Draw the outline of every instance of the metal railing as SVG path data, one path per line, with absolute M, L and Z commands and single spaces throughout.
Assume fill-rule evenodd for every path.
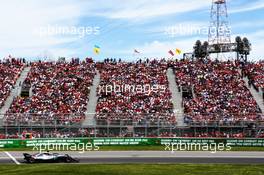
M 139 114 L 122 114 L 118 113 L 114 114 L 104 113 L 106 114 L 90 114 L 85 116 L 84 114 L 10 114 L 0 115 L 0 119 L 3 119 L 2 124 L 0 127 L 0 139 L 2 134 L 9 137 L 23 137 L 23 134 L 27 133 L 33 133 L 34 137 L 38 138 L 39 137 L 88 137 L 183 137 L 187 136 L 196 137 L 200 137 L 204 135 L 217 132 L 224 133 L 224 137 L 234 137 L 234 134 L 240 133 L 244 136 L 251 137 L 255 137 L 264 133 L 259 131 L 264 128 L 264 115 L 260 114 L 243 115 L 235 114 L 222 115 L 218 114 L 190 116 L 185 114 L 177 113 L 157 114 L 159 113 Z M 181 118 L 184 117 L 185 125 L 180 127 L 177 123 L 177 119 Z M 91 123 L 87 125 L 82 125 L 86 117 L 92 117 Z
M 194 127 L 203 127 L 207 126 L 222 127 L 233 127 L 231 126 L 244 127 L 253 124 L 260 126 L 264 126 L 264 114 L 227 114 L 223 115 L 219 114 L 190 115 L 179 113 L 166 113 L 164 114 L 158 113 L 138 114 L 104 113 L 102 114 L 47 114 L 0 114 L 0 120 L 2 117 L 2 126 L 25 126 L 32 127 L 50 126 L 54 127 L 73 126 L 82 126 L 85 119 L 85 117 L 92 117 L 92 122 L 88 126 L 98 127 L 102 126 L 115 127 L 125 127 L 130 126 L 135 127 L 181 127 L 185 126 Z M 181 126 L 177 125 L 177 120 L 182 119 L 183 116 L 184 124 L 185 125 Z

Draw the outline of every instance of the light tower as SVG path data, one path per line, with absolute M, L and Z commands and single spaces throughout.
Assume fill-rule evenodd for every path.
M 229 26 L 227 10 L 226 0 L 212 0 L 211 13 L 211 17 L 209 29 L 208 39 L 209 45 L 215 45 L 221 46 L 221 44 L 226 44 L 231 43 L 231 29 Z M 218 48 L 221 49 L 221 48 L 222 47 Z
M 199 58 L 203 58 L 206 54 L 206 56 L 212 54 L 217 54 L 217 59 L 219 56 L 219 54 L 236 52 L 237 54 L 237 60 L 247 61 L 247 55 L 249 55 L 251 50 L 251 42 L 250 44 L 247 38 L 242 39 L 237 37 L 236 42 L 231 42 L 231 29 L 229 25 L 228 19 L 227 6 L 227 0 L 212 0 L 210 23 L 208 35 L 208 42 L 204 42 L 202 45 L 200 40 L 197 40 L 195 45 L 194 46 L 194 52 L 192 53 L 193 57 Z M 242 56 L 241 55 L 245 56 L 245 60 Z M 196 44 L 199 43 L 201 44 Z

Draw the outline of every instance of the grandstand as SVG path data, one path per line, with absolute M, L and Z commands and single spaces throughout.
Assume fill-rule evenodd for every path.
M 81 61 L 74 59 L 70 62 L 35 62 L 27 63 L 23 59 L 8 58 L 0 63 L 1 73 L 0 96 L 1 112 L 6 111 L 1 116 L 1 138 L 13 138 L 22 137 L 27 133 L 32 133 L 34 137 L 143 137 L 240 137 L 262 137 L 263 119 L 263 85 L 264 79 L 263 75 L 264 62 L 250 63 L 242 63 L 238 61 L 226 61 L 212 60 L 208 58 L 201 58 L 193 60 L 177 60 L 173 61 L 149 59 L 144 61 L 128 62 L 107 59 L 103 62 Z M 24 93 L 24 87 L 28 87 L 28 93 Z
M 28 84 L 32 90 L 32 95 L 28 97 L 15 97 L 12 104 L 6 114 L 5 121 L 8 125 L 14 121 L 19 123 L 21 125 L 27 125 L 28 122 L 33 122 L 33 125 L 41 124 L 40 122 L 44 120 L 52 124 L 55 120 L 59 126 L 60 125 L 79 123 L 84 120 L 89 91 L 95 73 L 94 64 L 74 63 L 76 62 L 65 63 L 37 62 L 30 65 L 31 69 L 27 77 L 23 83 Z M 27 115 L 20 115 L 25 114 Z

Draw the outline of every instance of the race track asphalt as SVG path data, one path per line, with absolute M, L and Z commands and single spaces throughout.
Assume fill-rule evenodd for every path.
M 238 164 L 264 164 L 264 152 L 218 152 L 214 153 L 208 152 L 200 152 L 196 151 L 192 152 L 185 152 L 153 151 L 93 151 L 91 152 L 59 152 L 65 154 L 66 153 L 75 158 L 79 159 L 81 163 L 95 164 L 128 163 L 195 163 L 202 164 L 215 163 Z M 12 164 L 16 163 L 15 160 L 19 163 L 24 163 L 23 156 L 23 152 L 15 151 L 11 151 L 7 152 L 12 156 L 11 157 L 5 152 L 0 152 L 0 164 Z M 32 154 L 36 152 L 26 152 Z

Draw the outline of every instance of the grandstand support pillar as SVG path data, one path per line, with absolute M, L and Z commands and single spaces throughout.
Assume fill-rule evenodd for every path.
M 135 137 L 135 123 L 133 121 L 133 127 L 132 131 L 133 133 L 133 137 Z
M 157 132 L 158 130 L 157 135 L 159 138 L 160 134 L 160 117 L 158 120 L 158 129 Z
M 5 135 L 7 136 L 8 135 L 7 126 L 6 124 L 5 126 Z
M 56 119 L 54 123 L 56 124 L 54 124 L 55 130 L 56 132 L 57 128 L 57 121 Z
M 149 136 L 147 134 L 147 127 L 148 127 L 146 122 L 145 127 L 145 137 Z
M 18 129 L 18 134 L 21 135 L 21 126 L 19 122 Z
M 43 126 L 42 132 L 44 138 L 45 135 L 45 123 L 46 122 L 42 121 L 42 128 Z
M 109 137 L 109 123 L 107 123 L 107 137 Z
M 182 137 L 182 131 L 179 127 L 178 129 L 179 137 Z
M 120 124 L 119 129 L 119 137 L 121 137 L 122 129 Z
M 94 137 L 96 138 L 97 137 L 96 130 L 96 123 L 94 126 Z
M 84 129 L 81 125 L 81 136 L 83 139 L 84 135 L 83 133 Z

